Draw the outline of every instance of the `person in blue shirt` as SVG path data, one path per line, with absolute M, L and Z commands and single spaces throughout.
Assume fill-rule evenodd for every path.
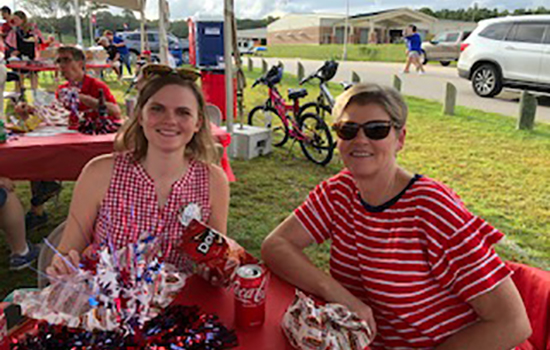
M 112 31 L 106 30 L 103 35 L 108 38 L 112 45 L 116 47 L 120 56 L 120 60 L 127 69 L 130 75 L 132 75 L 132 72 L 130 60 L 130 52 L 123 38 L 114 35 Z M 123 67 L 120 68 L 120 74 L 124 73 L 123 72 Z
M 411 24 L 404 30 L 403 35 L 405 39 L 407 48 L 407 58 L 405 67 L 402 73 L 409 73 L 411 64 L 414 64 L 419 74 L 426 74 L 422 63 L 420 59 L 422 51 L 422 41 L 421 37 L 417 32 L 417 27 Z

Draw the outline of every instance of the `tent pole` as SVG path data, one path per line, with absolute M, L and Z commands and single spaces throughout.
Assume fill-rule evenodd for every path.
M 77 44 L 81 47 L 83 47 L 82 30 L 80 15 L 79 10 L 79 0 L 74 0 L 73 3 L 75 15 L 76 28 Z
M 94 38 L 94 30 L 93 17 L 92 4 L 93 3 L 89 2 L 89 24 L 90 42 L 90 46 L 94 46 L 95 45 Z
M 140 15 L 141 19 L 140 28 L 141 33 L 140 38 L 141 50 L 142 54 L 146 49 L 145 44 L 145 34 L 146 36 L 145 27 L 145 20 L 146 22 L 144 10 L 146 4 L 146 0 L 142 0 L 141 2 L 140 0 Z
M 166 15 L 165 10 L 166 10 L 165 1 L 167 0 L 159 0 L 159 42 L 160 60 L 162 64 L 168 64 L 168 51 L 166 31 L 165 22 Z
M 233 9 L 233 0 L 224 0 L 224 53 L 225 75 L 226 110 L 226 119 L 227 131 L 232 137 L 233 135 L 234 107 L 233 80 L 233 68 L 232 47 L 233 49 L 232 40 L 232 24 L 233 22 L 232 17 L 234 16 Z M 228 150 L 230 157 L 233 153 L 234 144 L 230 143 Z

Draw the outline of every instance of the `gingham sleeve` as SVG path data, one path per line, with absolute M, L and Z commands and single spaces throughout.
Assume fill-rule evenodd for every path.
M 333 225 L 330 213 L 334 212 L 331 199 L 330 187 L 328 181 L 324 181 L 311 191 L 304 203 L 293 212 L 306 230 L 319 245 L 326 240 L 331 238 L 331 233 Z

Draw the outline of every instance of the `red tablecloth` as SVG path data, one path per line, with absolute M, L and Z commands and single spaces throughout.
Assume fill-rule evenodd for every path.
M 113 152 L 113 141 L 116 134 L 98 135 L 87 135 L 76 133 L 74 134 L 59 134 L 54 136 L 36 137 L 30 137 L 22 136 L 16 139 L 0 145 L 0 176 L 9 178 L 13 180 L 40 180 L 47 181 L 52 180 L 75 181 L 86 163 L 93 158 L 99 155 Z M 212 134 L 226 149 L 231 141 L 230 135 L 212 124 Z M 235 181 L 234 177 L 225 150 L 221 165 L 230 181 Z
M 33 72 L 50 71 L 54 71 L 59 70 L 58 66 L 54 64 L 37 64 L 15 63 L 11 63 L 6 65 L 6 67 L 11 69 L 18 70 L 25 70 Z M 111 64 L 104 63 L 106 64 L 86 64 L 86 69 L 102 69 L 111 68 Z
M 281 329 L 280 324 L 283 315 L 287 308 L 294 299 L 295 288 L 272 274 L 266 298 L 266 320 L 263 326 L 246 330 L 237 328 L 235 329 L 234 322 L 234 297 L 231 290 L 212 287 L 200 277 L 194 276 L 189 279 L 184 289 L 174 302 L 184 305 L 199 305 L 203 311 L 217 314 L 225 325 L 231 328 L 236 330 L 240 345 L 234 349 L 245 350 L 289 350 L 294 349 L 288 342 Z
M 293 350 L 294 348 L 289 344 L 280 327 L 282 316 L 294 298 L 295 288 L 272 274 L 266 298 L 266 321 L 262 326 L 250 329 L 234 328 L 234 298 L 231 290 L 211 286 L 201 278 L 195 275 L 188 280 L 183 290 L 174 302 L 183 305 L 197 305 L 206 312 L 216 314 L 228 328 L 235 329 L 240 346 L 232 349 L 239 350 Z M 34 321 L 28 321 L 20 326 L 10 330 L 10 336 L 18 337 L 27 332 L 35 325 Z

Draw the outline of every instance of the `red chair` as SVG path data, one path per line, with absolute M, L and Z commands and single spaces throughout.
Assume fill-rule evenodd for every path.
M 544 271 L 540 269 L 517 263 L 511 262 L 505 262 L 514 272 L 512 279 L 520 293 L 526 308 L 533 332 L 529 339 L 517 348 L 521 350 L 550 350 L 550 272 Z

